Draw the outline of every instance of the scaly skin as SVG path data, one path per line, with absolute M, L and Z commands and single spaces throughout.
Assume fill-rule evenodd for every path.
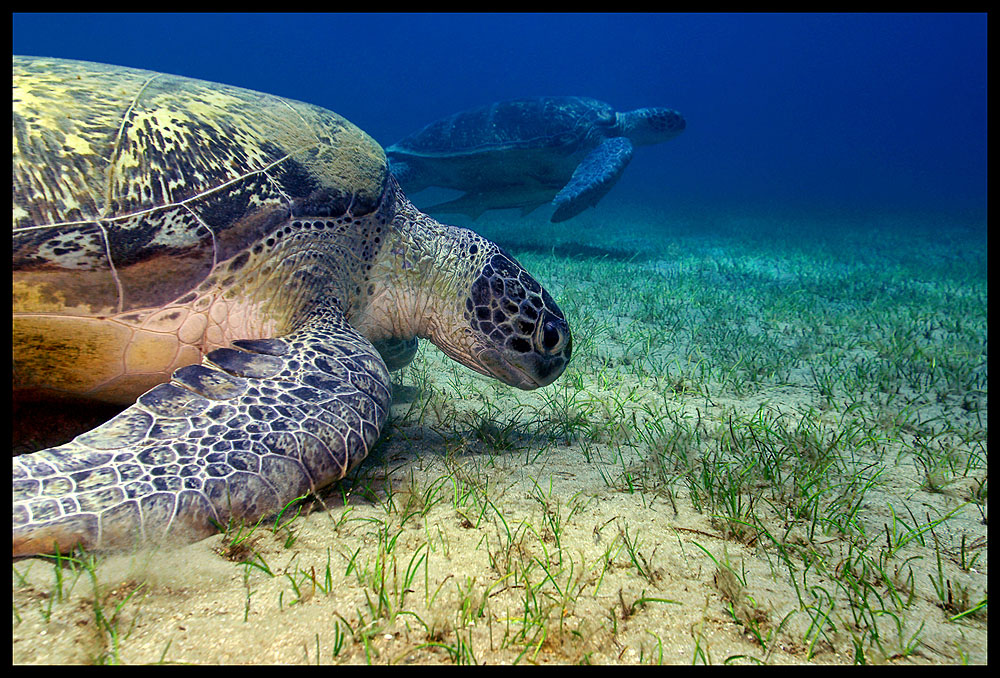
M 126 549 L 146 543 L 198 540 L 234 519 L 254 520 L 275 513 L 296 497 L 337 480 L 366 456 L 385 422 L 391 396 L 386 368 L 374 349 L 334 311 L 312 316 L 299 330 L 279 339 L 235 342 L 236 349 L 219 349 L 207 355 L 201 364 L 178 369 L 169 383 L 155 387 L 114 419 L 67 444 L 14 458 L 14 556 L 66 551 L 78 545 L 97 550 Z
M 132 404 L 113 420 L 62 445 L 19 457 L 13 463 L 13 553 L 17 556 L 67 550 L 78 545 L 103 550 L 201 538 L 232 519 L 256 520 L 340 478 L 367 455 L 386 421 L 390 392 L 385 355 L 395 369 L 411 360 L 418 338 L 428 339 L 461 364 L 522 389 L 542 387 L 560 376 L 572 352 L 568 325 L 552 299 L 530 275 L 497 246 L 470 231 L 442 225 L 415 210 L 388 175 L 383 151 L 372 139 L 338 115 L 317 107 L 222 85 L 100 64 L 14 57 L 13 361 L 15 397 L 72 397 Z
M 213 350 L 198 364 L 176 370 L 169 383 L 152 388 L 116 418 L 64 445 L 14 459 L 14 556 L 22 556 L 81 546 L 101 550 L 130 548 L 141 544 L 197 540 L 237 517 L 252 521 L 276 512 L 293 499 L 340 479 L 367 455 L 384 425 L 391 398 L 387 368 L 369 340 L 429 339 L 462 364 L 522 389 L 547 385 L 562 372 L 571 354 L 569 328 L 550 296 L 517 263 L 489 241 L 465 229 L 445 226 L 419 213 L 400 194 L 395 196 L 396 213 L 383 232 L 385 239 L 360 294 L 351 294 L 350 277 L 335 255 L 328 258 L 324 275 L 313 258 L 303 279 L 332 281 L 305 307 L 295 329 L 281 338 L 233 341 L 234 347 Z M 302 228 L 298 218 L 288 228 Z

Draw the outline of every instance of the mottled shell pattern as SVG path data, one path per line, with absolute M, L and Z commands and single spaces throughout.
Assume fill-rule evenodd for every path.
M 189 336 L 212 345 L 226 345 L 227 336 L 213 337 L 209 309 L 198 309 L 197 289 L 238 269 L 290 216 L 363 215 L 376 209 L 387 185 L 386 161 L 381 146 L 350 122 L 320 107 L 234 87 L 135 69 L 55 59 L 13 57 L 13 296 L 15 359 L 14 386 L 35 387 L 34 375 L 53 374 L 52 353 L 66 366 L 57 376 L 70 392 L 86 391 L 89 384 L 73 385 L 89 369 L 128 372 L 129 366 L 107 366 L 107 345 L 130 345 L 133 352 L 157 353 L 124 337 L 106 336 L 156 324 L 167 335 Z M 174 363 L 193 363 L 207 346 L 196 346 Z M 51 337 L 83 336 L 86 341 L 53 345 Z M 248 334 L 267 335 L 287 327 L 260 327 Z M 94 329 L 79 325 L 93 318 Z
M 81 314 L 100 314 L 161 305 L 201 282 L 214 265 L 253 243 L 271 222 L 285 220 L 289 212 L 305 211 L 303 203 L 329 200 L 329 192 L 340 189 L 343 199 L 376 205 L 385 184 L 385 158 L 380 146 L 358 128 L 330 111 L 318 107 L 228 86 L 133 69 L 87 64 L 83 75 L 80 64 L 52 59 L 15 59 L 13 102 L 13 187 L 14 269 L 18 271 L 66 269 L 73 278 L 72 297 L 59 297 L 56 282 L 35 290 L 39 299 L 23 299 L 24 309 L 51 304 Z M 120 271 L 142 260 L 149 266 L 133 279 L 121 279 Z M 169 280 L 157 280 L 144 273 L 169 271 Z M 80 284 L 82 270 L 92 271 L 87 284 Z

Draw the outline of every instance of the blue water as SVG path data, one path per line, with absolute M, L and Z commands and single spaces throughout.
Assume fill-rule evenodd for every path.
M 537 95 L 583 95 L 603 99 L 621 110 L 650 105 L 677 108 L 687 119 L 687 130 L 674 141 L 640 150 L 608 200 L 636 200 L 663 207 L 708 205 L 724 208 L 799 206 L 820 209 L 922 210 L 986 215 L 987 25 L 986 14 L 884 15 L 364 15 L 37 15 L 13 15 L 13 52 L 108 62 L 219 81 L 308 101 L 339 111 L 386 146 L 440 116 L 501 99 Z

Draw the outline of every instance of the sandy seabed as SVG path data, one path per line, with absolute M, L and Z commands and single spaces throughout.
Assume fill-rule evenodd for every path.
M 987 269 L 985 221 L 916 214 L 663 214 L 602 206 L 560 226 L 501 213 L 483 216 L 473 227 L 502 244 L 545 284 L 566 313 L 574 333 L 574 358 L 559 382 L 535 392 L 517 392 L 458 367 L 425 342 L 414 363 L 395 376 L 394 416 L 375 451 L 354 475 L 303 506 L 300 514 L 181 547 L 57 566 L 38 558 L 13 563 L 13 663 L 987 663 Z

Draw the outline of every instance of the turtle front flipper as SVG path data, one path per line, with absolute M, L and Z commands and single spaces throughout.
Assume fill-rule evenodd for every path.
M 392 338 L 374 342 L 375 347 L 385 363 L 389 371 L 398 371 L 410 364 L 414 358 L 418 349 L 418 339 L 414 337 L 409 339 Z
M 370 342 L 349 326 L 337 310 L 318 312 L 296 331 L 282 338 L 239 341 L 207 354 L 201 364 L 177 369 L 170 382 L 151 389 L 115 418 L 63 445 L 13 459 L 13 555 L 17 556 L 66 551 L 79 544 L 89 549 L 123 549 L 168 539 L 187 542 L 207 536 L 232 519 L 253 520 L 276 513 L 295 498 L 341 478 L 367 455 L 386 419 L 392 395 L 386 366 Z
M 575 216 L 588 207 L 593 206 L 613 187 L 632 158 L 633 150 L 633 143 L 627 137 L 614 137 L 604 141 L 586 156 L 575 170 L 570 180 L 559 192 L 552 201 L 556 209 L 551 218 L 553 223 L 564 221 Z

